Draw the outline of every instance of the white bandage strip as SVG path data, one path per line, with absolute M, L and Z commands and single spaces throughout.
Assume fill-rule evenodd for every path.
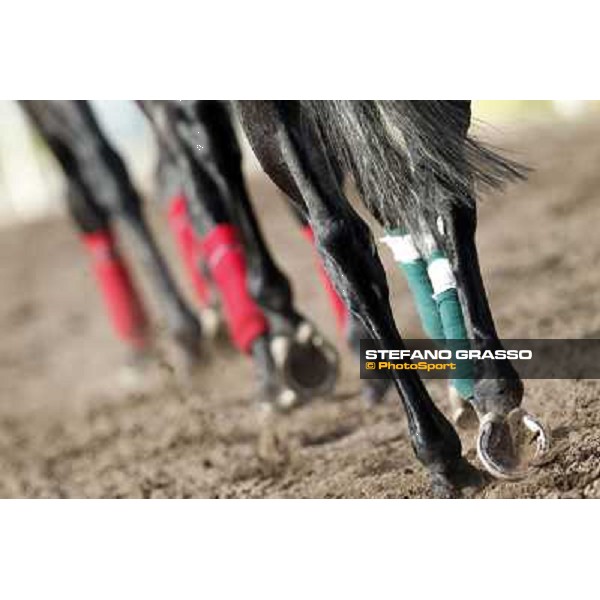
M 434 296 L 440 294 L 446 290 L 456 288 L 456 282 L 449 262 L 447 258 L 437 258 L 428 265 L 428 273 L 434 292 Z
M 409 263 L 414 262 L 421 258 L 419 253 L 410 236 L 411 235 L 396 236 L 390 235 L 380 238 L 380 241 L 387 245 L 393 253 L 394 259 L 396 262 Z
M 445 234 L 445 226 L 443 218 L 439 215 L 436 221 L 438 231 L 443 237 Z

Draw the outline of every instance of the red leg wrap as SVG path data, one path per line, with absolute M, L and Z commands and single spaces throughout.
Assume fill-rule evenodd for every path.
M 318 253 L 316 253 L 317 264 L 320 279 L 329 299 L 330 305 L 335 315 L 339 331 L 343 333 L 347 322 L 348 314 L 348 310 L 335 288 L 326 271 Z M 305 225 L 302 229 L 302 235 L 306 238 L 316 251 L 314 233 L 310 225 Z
M 141 348 L 147 345 L 148 339 L 148 321 L 140 298 L 134 286 L 126 266 L 118 252 L 111 232 L 107 230 L 102 230 L 82 235 L 82 240 L 90 256 L 94 274 L 115 331 L 120 338 L 137 348 Z
M 195 294 L 200 306 L 204 308 L 210 304 L 210 287 L 202 273 L 200 263 L 202 259 L 200 247 L 196 240 L 196 235 L 192 225 L 187 207 L 187 199 L 181 194 L 176 196 L 169 202 L 168 217 L 170 228 L 176 243 L 187 273 L 191 281 Z
M 213 279 L 221 294 L 224 312 L 231 338 L 236 346 L 244 352 L 248 352 L 254 340 L 268 330 L 268 325 L 265 316 L 248 292 L 246 275 L 247 271 L 246 262 L 242 246 L 236 228 L 231 225 L 223 224 L 215 227 L 202 241 L 202 247 L 203 253 Z

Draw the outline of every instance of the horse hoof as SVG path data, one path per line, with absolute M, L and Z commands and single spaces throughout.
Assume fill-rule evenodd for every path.
M 505 416 L 490 412 L 484 415 L 481 420 L 476 446 L 479 459 L 488 472 L 495 477 L 501 479 L 514 480 L 523 479 L 530 475 L 534 468 L 540 466 L 549 456 L 551 440 L 549 432 L 542 422 L 518 407 Z M 526 455 L 533 449 L 533 457 Z M 526 439 L 525 432 L 529 433 L 531 438 Z
M 477 414 L 469 401 L 462 398 L 454 386 L 449 386 L 448 391 L 448 395 L 450 407 L 451 418 L 454 424 L 461 429 L 465 430 L 475 428 L 478 423 Z
M 275 336 L 271 342 L 271 354 L 285 384 L 299 396 L 309 398 L 331 395 L 337 381 L 339 369 L 339 358 L 336 349 L 324 339 L 309 322 L 303 321 L 296 330 L 293 336 Z
M 431 472 L 431 489 L 432 493 L 435 498 L 449 499 L 455 499 L 467 497 L 472 495 L 489 481 L 489 478 L 482 472 L 469 463 L 465 458 L 461 457 L 459 461 L 449 470 Z
M 463 497 L 461 491 L 444 474 L 438 473 L 431 474 L 431 491 L 434 498 L 439 499 L 458 499 Z

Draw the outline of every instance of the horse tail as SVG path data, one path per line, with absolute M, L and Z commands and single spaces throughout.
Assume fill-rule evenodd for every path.
M 426 233 L 437 235 L 437 219 L 446 214 L 453 203 L 473 203 L 475 199 L 474 187 L 497 189 L 514 180 L 524 179 L 527 169 L 466 134 L 470 123 L 470 102 L 440 101 L 301 101 L 302 112 L 312 129 L 317 131 L 329 156 L 352 175 L 363 201 L 385 228 L 406 227 L 418 243 Z

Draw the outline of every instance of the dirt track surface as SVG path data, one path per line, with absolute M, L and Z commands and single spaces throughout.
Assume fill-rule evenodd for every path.
M 366 409 L 360 398 L 357 368 L 343 349 L 343 373 L 335 398 L 312 403 L 275 425 L 286 442 L 277 461 L 260 458 L 256 449 L 260 426 L 253 402 L 252 370 L 248 360 L 221 346 L 214 348 L 191 384 L 179 382 L 163 360 L 153 365 L 144 381 L 127 391 L 119 381 L 124 352 L 110 332 L 85 259 L 67 221 L 48 221 L 0 231 L 0 497 L 429 497 L 428 479 L 410 450 L 405 419 L 394 396 L 374 409 Z M 503 198 L 487 198 L 482 207 L 478 238 L 484 274 L 500 335 L 507 338 L 537 338 L 600 337 L 600 236 L 600 120 L 577 124 L 532 127 L 510 135 L 502 143 L 537 170 L 526 185 L 513 186 Z M 526 381 L 526 406 L 545 419 L 553 431 L 557 453 L 553 461 L 522 483 L 492 483 L 478 492 L 477 497 L 600 497 L 600 384 L 596 381 Z M 333 339 L 336 335 L 326 299 L 313 270 L 313 258 L 271 185 L 259 179 L 252 182 L 252 193 L 279 261 L 292 275 L 299 305 Z M 405 285 L 385 255 L 397 319 L 406 338 L 422 336 Z M 437 382 L 429 388 L 442 409 L 446 409 L 444 387 Z M 461 434 L 468 458 L 475 460 L 472 435 Z M 170 242 L 161 236 L 164 247 L 171 253 Z

